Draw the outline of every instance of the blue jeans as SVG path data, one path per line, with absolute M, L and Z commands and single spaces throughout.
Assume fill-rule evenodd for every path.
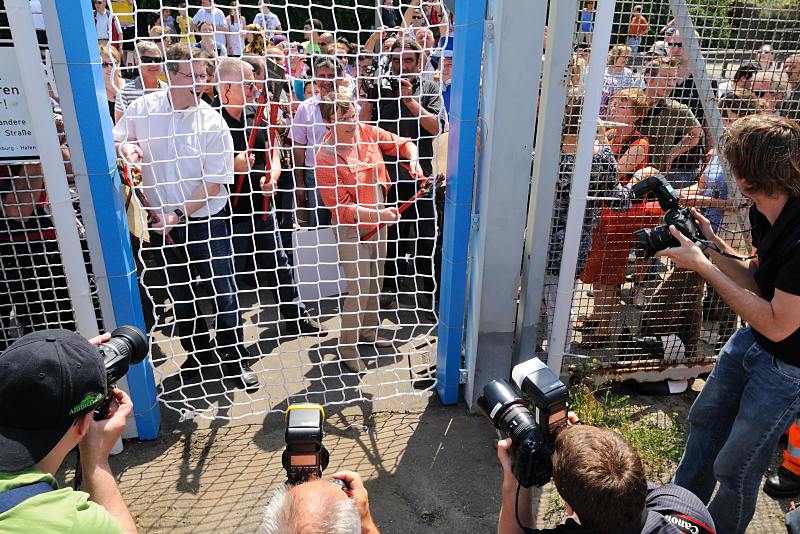
M 715 367 L 689 412 L 689 434 L 685 450 L 673 482 L 692 491 L 707 504 L 718 481 L 719 489 L 709 507 L 718 532 L 728 534 L 744 533 L 754 513 L 761 479 L 768 467 L 781 435 L 788 429 L 800 409 L 800 369 L 775 358 L 756 342 L 750 327 L 738 329 L 721 350 Z
M 627 41 L 627 45 L 631 48 L 632 54 L 634 57 L 637 55 L 639 47 L 641 43 L 641 38 L 633 37 L 628 37 Z
M 695 169 L 691 170 L 685 170 L 682 169 L 678 170 L 670 170 L 665 176 L 674 189 L 681 189 L 697 183 L 699 179 L 699 170 Z
M 325 206 L 319 189 L 316 184 L 315 175 L 314 170 L 306 170 L 304 176 L 304 184 L 306 189 L 308 215 L 308 226 L 313 228 L 319 226 L 330 226 L 331 222 L 331 213 Z
M 276 231 L 276 222 L 274 210 L 267 215 L 266 222 L 260 214 L 245 216 L 235 216 L 233 227 L 234 232 L 233 243 L 236 273 L 241 274 L 246 272 L 249 257 L 256 269 L 255 274 L 259 287 L 270 288 L 275 303 L 279 305 L 281 316 L 286 319 L 294 319 L 306 315 L 306 309 L 301 301 L 288 259 L 282 244 L 280 233 Z
M 150 231 L 150 242 L 155 263 L 164 270 L 167 292 L 172 302 L 176 330 L 183 349 L 202 363 L 212 363 L 216 361 L 213 350 L 215 344 L 218 355 L 224 359 L 246 358 L 250 355 L 244 345 L 244 337 L 235 281 L 230 227 L 225 210 L 209 219 L 189 220 L 187 224 L 174 227 L 169 234 L 175 244 L 166 243 L 161 235 Z M 215 341 L 213 346 L 209 334 L 209 329 L 200 306 L 204 300 L 210 300 L 212 305 L 212 319 L 215 324 Z M 192 286 L 195 275 L 199 275 L 207 296 L 199 296 Z

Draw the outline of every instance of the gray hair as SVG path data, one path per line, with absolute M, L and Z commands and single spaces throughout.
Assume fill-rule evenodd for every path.
M 301 497 L 292 494 L 289 487 L 282 484 L 273 493 L 266 507 L 259 530 L 259 534 L 360 534 L 361 528 L 360 518 L 353 499 L 337 500 L 326 499 L 324 494 L 320 495 L 315 494 L 313 499 Z M 312 531 L 305 530 L 301 533 L 297 529 L 298 525 L 296 520 L 301 517 L 318 519 L 314 522 L 314 527 Z
M 136 43 L 136 47 L 137 51 L 140 56 L 146 53 L 155 53 L 159 55 L 162 55 L 161 49 L 159 47 L 155 42 L 148 40 L 142 40 Z
M 219 81 L 224 82 L 228 82 L 233 81 L 234 74 L 239 74 L 243 77 L 247 71 L 253 72 L 252 66 L 248 63 L 236 57 L 224 57 L 219 59 L 218 68 L 218 73 Z

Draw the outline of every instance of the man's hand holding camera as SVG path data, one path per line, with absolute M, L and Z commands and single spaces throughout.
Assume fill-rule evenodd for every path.
M 704 269 L 713 265 L 705 253 L 707 247 L 702 246 L 686 237 L 674 225 L 670 225 L 669 230 L 673 237 L 678 240 L 680 246 L 666 249 L 655 254 L 656 257 L 669 257 L 678 267 L 694 271 L 702 275 Z M 714 233 L 710 221 L 694 208 L 690 208 L 692 216 L 705 239 L 710 242 L 716 243 L 720 240 Z
M 378 534 L 379 532 L 371 515 L 369 506 L 368 493 L 359 474 L 352 471 L 341 471 L 333 474 L 333 478 L 340 480 L 346 483 L 351 497 L 354 501 L 358 510 L 361 522 L 361 534 Z

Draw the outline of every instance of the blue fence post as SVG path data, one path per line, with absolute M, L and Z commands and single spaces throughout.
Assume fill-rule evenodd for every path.
M 442 260 L 440 318 L 438 330 L 436 388 L 442 404 L 452 404 L 458 401 L 465 317 L 468 262 L 479 112 L 480 80 L 486 6 L 486 0 L 458 1 L 455 11 L 452 88 L 447 169 L 447 181 Z
M 62 45 L 69 83 L 68 91 L 77 121 L 82 153 L 73 155 L 84 160 L 91 192 L 92 201 L 113 308 L 114 322 L 118 325 L 130 324 L 145 329 L 135 264 L 132 252 L 111 130 L 112 126 L 105 98 L 105 88 L 91 4 L 87 1 L 63 0 L 51 0 L 42 4 L 47 16 L 55 5 L 55 17 L 48 16 L 48 37 L 51 41 L 60 34 L 61 41 L 51 43 L 51 49 Z M 151 362 L 147 359 L 129 369 L 127 379 L 134 406 L 136 425 L 140 439 L 156 439 L 159 430 L 160 412 Z M 58 28 L 52 28 L 52 22 L 57 22 Z

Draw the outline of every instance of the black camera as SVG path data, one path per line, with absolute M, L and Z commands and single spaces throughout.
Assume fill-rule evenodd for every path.
M 113 397 L 111 392 L 116 383 L 127 374 L 129 367 L 142 361 L 147 354 L 148 350 L 147 338 L 141 330 L 133 326 L 127 325 L 116 328 L 111 334 L 111 338 L 106 342 L 99 345 L 98 349 L 104 360 L 107 378 L 107 391 L 105 399 L 98 405 L 94 415 L 95 420 L 107 419 L 110 403 Z
M 478 409 L 493 422 L 496 429 L 512 439 L 512 471 L 520 485 L 527 488 L 534 485 L 540 487 L 546 484 L 552 476 L 552 458 L 557 434 L 567 426 L 567 406 L 569 395 L 568 387 L 538 358 L 533 358 L 514 367 L 511 377 L 519 389 L 515 388 L 505 380 L 495 380 L 487 383 L 477 401 Z M 530 412 L 520 394 L 519 390 L 532 401 L 535 407 L 535 415 Z
M 684 236 L 693 241 L 701 241 L 703 237 L 689 209 L 684 207 L 680 207 L 678 195 L 663 175 L 654 175 L 635 184 L 631 189 L 635 198 L 640 199 L 649 193 L 653 193 L 664 213 L 664 224 L 653 228 L 646 228 L 633 232 L 638 241 L 637 245 L 645 251 L 645 258 L 649 258 L 658 252 L 668 248 L 681 246 L 679 242 L 669 231 L 669 226 L 674 225 Z

